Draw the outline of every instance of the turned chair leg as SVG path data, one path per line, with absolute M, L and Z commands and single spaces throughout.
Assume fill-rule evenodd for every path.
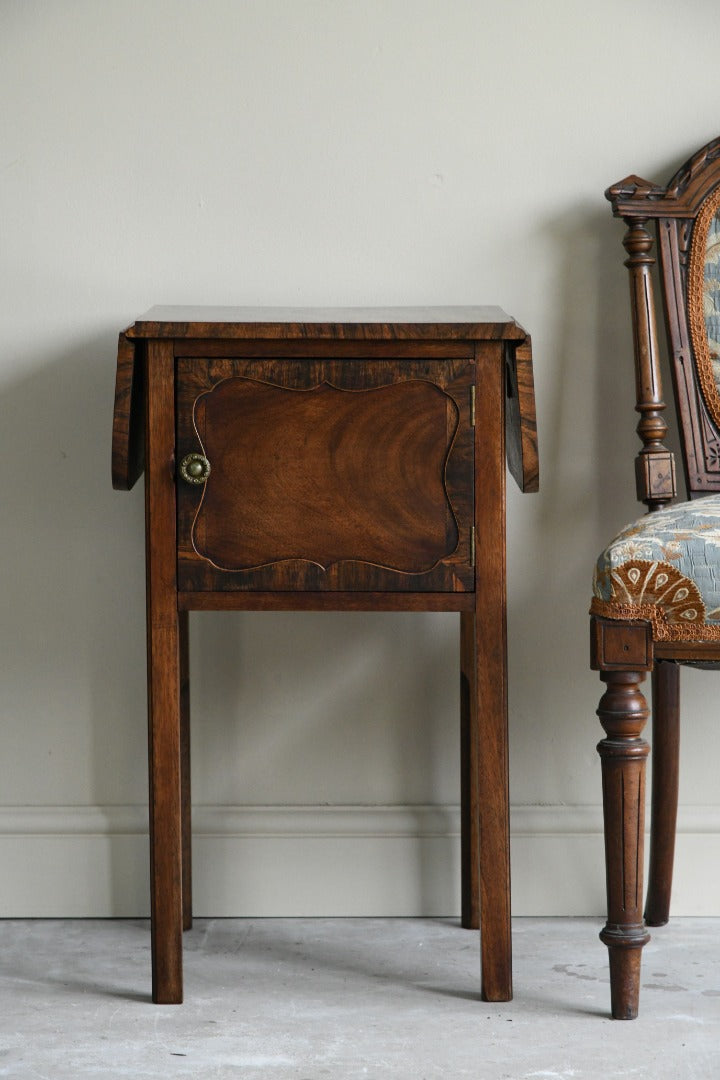
M 639 688 L 645 672 L 615 670 L 601 672 L 601 679 L 608 685 L 597 711 L 606 736 L 598 746 L 602 767 L 608 909 L 608 920 L 600 936 L 609 949 L 612 1015 L 616 1019 L 635 1019 L 638 1009 L 641 951 L 649 939 L 642 917 L 644 806 L 645 792 L 645 766 L 649 748 L 647 743 L 640 737 L 648 716 L 647 704 Z
M 678 800 L 679 760 L 679 664 L 659 661 L 654 668 L 652 678 L 652 795 L 649 876 L 645 913 L 646 925 L 661 926 L 668 922 L 672 883 Z

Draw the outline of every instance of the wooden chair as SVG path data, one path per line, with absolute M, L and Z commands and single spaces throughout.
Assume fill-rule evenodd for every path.
M 591 611 L 591 663 L 607 686 L 597 711 L 606 734 L 598 748 L 602 762 L 608 904 L 608 921 L 600 936 L 609 947 L 612 1017 L 629 1020 L 637 1016 L 641 952 L 649 937 L 646 927 L 665 924 L 669 915 L 678 791 L 679 669 L 682 663 L 717 665 L 720 660 L 720 137 L 695 154 L 664 188 L 631 175 L 606 191 L 614 213 L 628 225 L 623 243 L 628 253 L 639 422 L 637 430 L 643 445 L 636 459 L 637 494 L 650 513 L 624 529 L 598 558 Z M 653 240 L 646 226 L 655 221 L 660 259 L 660 275 L 688 501 L 670 505 L 676 493 L 673 454 L 662 444 L 667 432 L 661 384 L 651 272 Z M 649 712 L 640 685 L 649 670 L 652 674 L 653 765 L 649 887 L 643 919 L 642 909 L 645 764 L 650 749 L 641 736 Z

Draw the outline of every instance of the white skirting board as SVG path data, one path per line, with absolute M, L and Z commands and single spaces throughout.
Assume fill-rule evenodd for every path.
M 204 807 L 193 808 L 194 914 L 202 916 L 457 916 L 460 892 L 458 806 L 402 806 Z M 148 912 L 148 870 L 147 809 L 141 806 L 0 808 L 0 917 L 145 917 Z M 517 806 L 512 812 L 513 915 L 603 915 L 605 897 L 601 808 L 597 806 Z M 673 912 L 677 915 L 716 915 L 720 913 L 720 873 L 706 878 L 707 868 L 720 865 L 720 807 L 680 807 Z

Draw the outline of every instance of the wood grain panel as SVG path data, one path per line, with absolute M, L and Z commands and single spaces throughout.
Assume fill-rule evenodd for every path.
M 220 569 L 239 571 L 287 560 L 313 561 L 323 570 L 340 561 L 362 561 L 405 573 L 425 573 L 454 551 L 459 535 L 444 485 L 445 466 L 457 426 L 457 409 L 451 399 L 430 382 L 416 381 L 363 391 L 347 391 L 324 383 L 308 391 L 299 391 L 240 377 L 224 381 L 195 402 L 195 423 L 212 468 L 193 528 L 193 544 L 198 554 Z
M 132 342 L 124 333 L 120 333 L 118 343 L 112 441 L 112 485 L 117 490 L 131 490 L 143 471 L 145 456 L 144 433 L 145 412 L 143 404 L 144 396 L 144 364 L 145 342 Z
M 179 573 L 182 590 L 384 590 L 465 591 L 474 586 L 472 559 L 473 451 L 469 401 L 475 366 L 466 360 L 260 360 L 183 358 L 178 361 L 179 407 L 178 458 L 192 451 L 207 453 L 213 471 L 205 487 L 193 488 L 179 482 Z
M 246 339 L 226 340 L 184 338 L 174 343 L 176 357 L 225 358 L 233 357 L 304 358 L 317 359 L 320 354 L 338 359 L 356 359 L 368 361 L 368 343 L 362 340 L 337 340 L 330 343 L 309 339 L 284 340 L 280 339 Z M 472 341 L 426 341 L 382 340 L 372 342 L 372 359 L 472 359 L 474 352 Z
M 537 492 L 539 488 L 539 461 L 531 343 L 529 336 L 523 344 L 510 343 L 506 348 L 506 391 L 505 395 L 506 423 L 506 456 L 509 470 L 523 492 Z
M 474 610 L 474 596 L 473 592 L 413 593 L 400 591 L 371 592 L 367 591 L 344 592 L 336 591 L 293 592 L 227 591 L 221 593 L 203 592 L 180 592 L 178 598 L 179 610 L 267 611 L 412 611 L 465 612 Z
M 133 338 L 260 339 L 312 339 L 328 341 L 347 340 L 385 341 L 390 340 L 434 341 L 451 340 L 523 340 L 526 332 L 499 307 L 468 306 L 352 308 L 311 308 L 158 306 L 151 309 L 130 328 L 128 335 Z

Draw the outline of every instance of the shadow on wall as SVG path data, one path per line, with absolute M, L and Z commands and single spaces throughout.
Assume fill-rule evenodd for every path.
M 550 328 L 551 356 L 544 356 L 535 344 L 541 474 L 540 494 L 535 497 L 520 496 L 509 486 L 510 510 L 519 517 L 531 516 L 532 552 L 528 554 L 525 528 L 509 532 L 510 581 L 519 579 L 523 587 L 510 590 L 509 622 L 511 722 L 526 722 L 539 738 L 516 744 L 527 760 L 518 774 L 540 777 L 533 802 L 556 802 L 560 791 L 569 801 L 588 802 L 587 786 L 595 776 L 594 744 L 590 736 L 585 752 L 578 742 L 578 709 L 586 710 L 591 724 L 594 706 L 586 695 L 594 680 L 588 670 L 588 619 L 593 565 L 609 522 L 617 518 L 619 525 L 636 511 L 633 499 L 633 374 L 623 333 L 628 306 L 622 273 L 617 273 L 617 241 L 611 217 L 594 204 L 569 210 L 544 224 L 539 240 L 547 246 L 548 302 L 558 321 Z M 523 679 L 516 678 L 518 656 L 522 657 Z M 558 743 L 565 740 L 566 750 L 558 753 Z
M 451 754 L 441 745 L 446 736 L 455 740 L 455 716 L 459 709 L 457 658 L 458 617 L 451 614 L 437 618 L 409 613 L 201 613 L 192 616 L 194 709 L 203 740 L 195 755 L 197 783 L 221 803 L 272 803 L 282 791 L 284 803 L 386 803 L 390 794 L 403 803 L 426 802 L 441 796 L 442 764 Z
M 2 472 L 2 549 L 11 560 L 3 604 L 6 674 L 2 680 L 4 749 L 0 764 L 0 788 L 4 805 L 74 807 L 137 806 L 147 801 L 143 483 L 127 494 L 111 490 L 110 449 L 116 335 L 109 333 L 48 356 L 26 376 L 4 386 L 0 396 L 0 425 L 14 465 Z M 210 804 L 422 803 L 456 801 L 459 750 L 458 617 L 453 615 L 383 614 L 206 614 L 192 616 L 194 781 L 195 797 Z M 137 896 L 136 912 L 145 909 L 147 870 L 122 859 L 99 868 L 128 914 L 128 894 Z M 419 859 L 419 893 L 434 888 Z
M 536 379 L 538 388 L 541 489 L 536 503 L 510 491 L 510 510 L 518 516 L 536 519 L 509 536 L 510 598 L 509 621 L 510 700 L 513 802 L 566 804 L 568 829 L 573 832 L 572 805 L 600 804 L 601 788 L 596 744 L 602 733 L 594 714 L 599 694 L 597 676 L 589 670 L 589 610 L 594 562 L 604 543 L 639 511 L 635 499 L 633 462 L 636 453 L 634 380 L 627 275 L 623 266 L 622 231 L 599 192 L 597 202 L 573 208 L 545 223 L 540 238 L 548 247 L 547 271 L 556 275 L 548 287 L 548 302 L 557 319 L 551 328 L 552 357 L 542 357 L 536 344 Z M 589 896 L 588 905 L 604 910 L 603 858 L 599 847 L 596 867 L 574 862 L 582 881 L 566 881 L 567 894 Z M 533 537 L 530 560 L 526 532 Z M 543 572 L 524 572 L 524 563 Z M 552 379 L 543 379 L 542 370 L 554 373 Z
M 2 472 L 2 549 L 12 560 L 3 606 L 10 677 L 2 679 L 10 698 L 10 715 L 30 756 L 26 769 L 4 754 L 3 799 L 29 803 L 93 802 L 102 791 L 105 802 L 119 801 L 118 777 L 136 771 L 143 754 L 128 738 L 129 697 L 136 706 L 140 686 L 144 694 L 144 650 L 132 644 L 142 620 L 144 573 L 142 558 L 142 505 L 137 496 L 121 506 L 110 488 L 110 439 L 112 412 L 114 342 L 104 337 L 81 343 L 72 352 L 51 356 L 24 379 L 4 387 L 0 396 L 0 425 L 6 446 L 11 448 L 13 468 Z M 87 737 L 101 735 L 103 768 L 88 767 Z M 37 770 L 51 756 L 50 769 Z
M 536 380 L 538 387 L 541 494 L 535 507 L 510 491 L 510 507 L 519 516 L 536 514 L 531 559 L 544 573 L 521 576 L 525 587 L 512 591 L 509 615 L 511 744 L 514 754 L 512 775 L 528 778 L 525 791 L 536 790 L 536 801 L 555 801 L 557 792 L 575 791 L 577 803 L 600 802 L 600 777 L 595 745 L 602 733 L 593 713 L 602 689 L 595 673 L 589 672 L 588 619 L 594 561 L 604 546 L 626 523 L 645 513 L 635 494 L 634 459 L 641 445 L 636 433 L 635 382 L 629 289 L 623 244 L 624 224 L 615 220 L 601 189 L 596 204 L 575 207 L 546 223 L 541 236 L 549 247 L 548 268 L 556 267 L 555 296 L 549 291 L 549 304 L 558 317 L 552 335 L 553 357 L 543 358 L 536 347 Z M 660 292 L 656 284 L 658 331 L 669 434 L 666 444 L 679 453 Z M 524 529 L 510 535 L 509 574 L 529 560 Z M 687 157 L 684 153 L 666 167 L 639 172 L 649 179 L 668 180 Z M 599 865 L 595 890 L 602 910 L 604 886 Z M 542 380 L 543 367 L 554 372 L 554 380 Z M 518 657 L 522 658 L 523 679 L 517 679 Z M 522 740 L 513 739 L 513 729 L 525 732 Z M 622 177 L 607 177 L 608 186 Z M 534 729 L 537 739 L 526 737 Z
M 380 806 L 457 802 L 459 795 L 459 620 L 457 614 L 355 613 L 199 613 L 191 617 L 194 794 L 197 802 L 224 805 Z M 441 848 L 449 863 L 438 877 L 438 845 L 427 864 L 425 843 L 417 840 L 417 909 L 444 910 L 438 898 L 448 896 L 448 882 L 459 884 L 459 868 L 447 843 Z
M 146 798 L 146 779 L 143 518 L 142 491 L 118 500 L 110 484 L 110 442 L 114 377 L 114 336 L 109 334 L 80 342 L 70 351 L 46 353 L 40 366 L 33 355 L 31 373 L 3 386 L 0 395 L 0 429 L 13 466 L 2 470 L 0 536 L 6 559 L 2 605 L 4 668 L 2 683 L 3 753 L 0 759 L 0 789 L 4 806 L 75 807 L 136 803 Z M 97 873 L 113 875 L 112 867 L 97 866 Z

